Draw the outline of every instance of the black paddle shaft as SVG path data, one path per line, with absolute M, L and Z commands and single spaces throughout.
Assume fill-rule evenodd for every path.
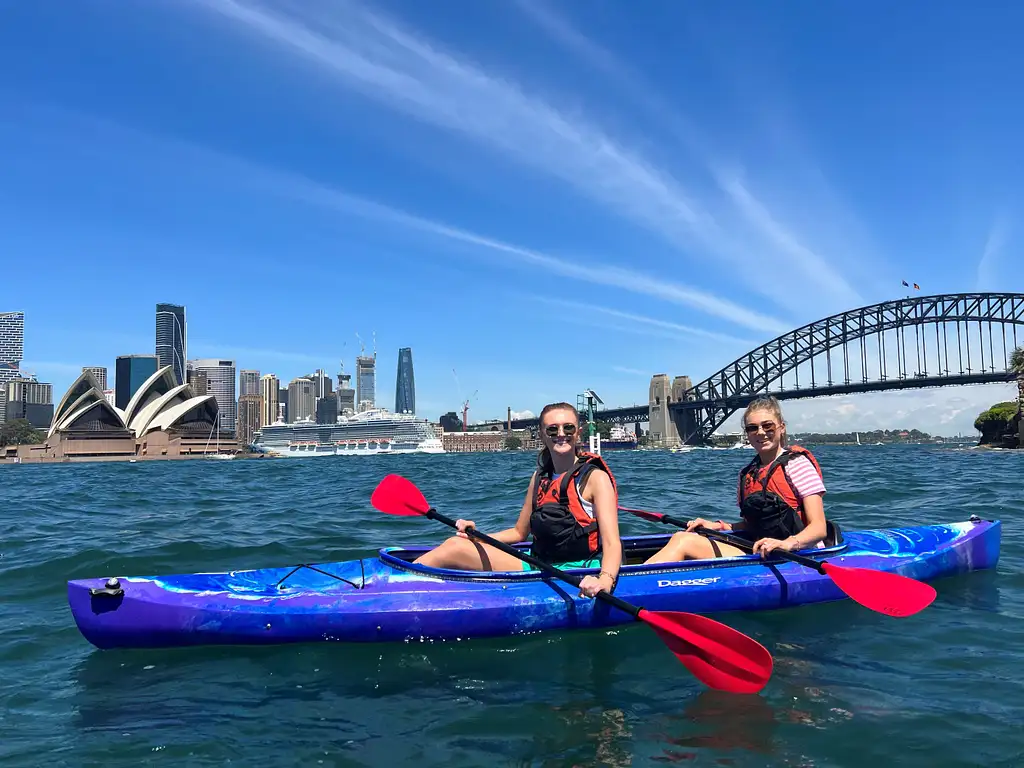
M 487 535 L 480 533 L 473 528 L 469 528 L 464 531 L 469 537 L 476 539 L 530 564 L 549 575 L 568 583 L 578 588 L 582 578 L 565 572 L 556 568 L 551 565 Z M 603 600 L 638 619 L 642 609 L 624 601 L 603 590 L 597 593 L 596 598 Z M 457 526 L 455 521 L 432 508 L 427 511 L 425 516 L 439 521 L 448 526 L 457 530 Z
M 707 537 L 719 540 L 749 552 L 753 550 L 753 543 L 747 539 L 718 531 L 714 531 L 699 525 L 694 531 Z M 771 551 L 771 555 L 792 561 L 814 569 L 823 575 L 826 573 L 823 563 L 808 557 L 790 552 L 786 550 L 777 549 Z M 680 523 L 665 516 L 664 521 L 677 525 Z

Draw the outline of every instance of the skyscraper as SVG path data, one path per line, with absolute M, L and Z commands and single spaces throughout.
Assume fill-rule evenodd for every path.
M 254 437 L 254 433 L 261 428 L 262 396 L 257 394 L 241 394 L 238 400 L 238 426 L 237 435 L 240 442 L 244 445 L 250 445 Z
M 84 366 L 81 371 L 91 373 L 99 385 L 100 390 L 107 390 L 107 368 L 102 366 Z
M 196 372 L 205 374 L 207 382 L 207 394 L 213 394 L 218 405 L 220 422 L 219 427 L 220 432 L 235 433 L 237 414 L 236 387 L 236 369 L 234 360 L 206 359 L 190 360 L 190 365 Z
M 279 405 L 280 383 L 276 375 L 267 373 L 260 378 L 260 393 L 262 397 L 261 425 L 269 425 L 279 421 Z
M 185 307 L 180 305 L 160 303 L 156 304 L 156 353 L 159 367 L 171 366 L 177 383 L 181 384 L 186 383 L 186 336 Z
M 260 373 L 258 370 L 244 369 L 239 372 L 239 396 L 260 394 Z
M 0 312 L 0 390 L 6 391 L 6 383 L 20 377 L 20 363 L 23 358 L 24 336 L 24 312 Z
M 122 410 L 126 409 L 132 397 L 142 384 L 157 371 L 157 357 L 153 355 L 126 355 L 117 357 L 115 363 L 115 406 Z
M 355 397 L 355 390 L 351 388 L 351 374 L 345 373 L 342 361 L 340 373 L 337 376 L 337 388 L 336 395 L 338 402 L 338 411 L 339 415 L 346 414 L 353 414 L 356 412 Z
M 327 375 L 324 369 L 318 369 L 313 373 L 308 374 L 303 377 L 314 382 L 314 393 L 317 399 L 325 398 L 333 393 L 333 386 L 331 378 Z
M 396 385 L 395 413 L 415 414 L 415 387 L 412 354 L 411 348 L 406 347 L 399 350 Z
M 288 392 L 288 418 L 291 423 L 307 419 L 311 420 L 315 417 L 316 407 L 315 386 L 313 381 L 307 378 L 296 378 L 289 383 Z
M 375 407 L 375 356 L 360 355 L 356 357 L 356 388 L 357 410 L 361 412 Z

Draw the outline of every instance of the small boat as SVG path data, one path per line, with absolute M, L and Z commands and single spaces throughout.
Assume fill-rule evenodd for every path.
M 534 571 L 474 572 L 423 567 L 412 563 L 426 547 L 385 547 L 374 556 L 350 561 L 218 573 L 78 579 L 68 582 L 68 601 L 78 628 L 87 640 L 99 648 L 194 646 L 206 644 L 270 644 L 300 642 L 385 642 L 465 639 L 534 633 L 539 631 L 600 628 L 633 622 L 633 617 L 603 602 L 580 597 L 574 589 Z M 623 537 L 624 561 L 615 595 L 653 611 L 672 610 L 700 613 L 769 610 L 847 599 L 829 576 L 790 561 L 749 556 L 644 565 L 643 561 L 665 544 L 670 534 Z M 1001 522 L 972 517 L 967 521 L 925 526 L 855 531 L 837 534 L 827 547 L 803 553 L 838 565 L 878 569 L 925 581 L 997 566 L 1000 551 Z M 574 569 L 575 574 L 595 573 L 597 569 Z

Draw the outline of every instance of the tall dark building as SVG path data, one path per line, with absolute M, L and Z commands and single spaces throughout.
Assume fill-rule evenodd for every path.
M 186 383 L 186 336 L 185 307 L 179 305 L 160 303 L 156 305 L 156 354 L 158 361 L 158 367 L 172 366 L 175 379 L 178 384 Z
M 338 398 L 332 393 L 325 397 L 317 398 L 316 403 L 316 423 L 321 424 L 336 424 L 338 417 Z
M 395 413 L 415 414 L 415 387 L 412 354 L 412 349 L 407 347 L 399 349 L 396 383 L 396 390 Z
M 117 357 L 115 363 L 115 406 L 122 410 L 126 409 L 132 397 L 143 383 L 158 370 L 157 357 L 152 355 L 129 355 Z

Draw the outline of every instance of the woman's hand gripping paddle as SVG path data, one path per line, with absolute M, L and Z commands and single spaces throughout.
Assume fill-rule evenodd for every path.
M 840 566 L 824 561 L 820 561 L 780 549 L 772 550 L 771 555 L 804 565 L 832 578 L 835 584 L 853 600 L 870 609 L 894 617 L 907 617 L 922 610 L 932 603 L 936 596 L 936 590 L 928 584 L 899 574 L 858 567 Z M 693 532 L 737 547 L 746 551 L 752 551 L 753 543 L 746 539 L 699 526 Z M 619 510 L 628 512 L 648 520 L 686 528 L 687 522 L 656 512 L 619 507 Z
M 702 682 L 712 688 L 735 693 L 757 693 L 766 685 L 772 673 L 773 659 L 768 650 L 752 638 L 730 627 L 700 615 L 671 611 L 649 611 L 626 602 L 602 590 L 596 596 L 650 626 L 684 666 Z M 403 516 L 425 516 L 456 529 L 456 522 L 432 508 L 418 488 L 409 479 L 391 473 L 383 479 L 371 496 L 371 504 L 384 513 Z M 582 578 L 567 573 L 471 528 L 464 531 L 470 538 L 478 540 L 531 564 L 547 574 L 578 587 Z

